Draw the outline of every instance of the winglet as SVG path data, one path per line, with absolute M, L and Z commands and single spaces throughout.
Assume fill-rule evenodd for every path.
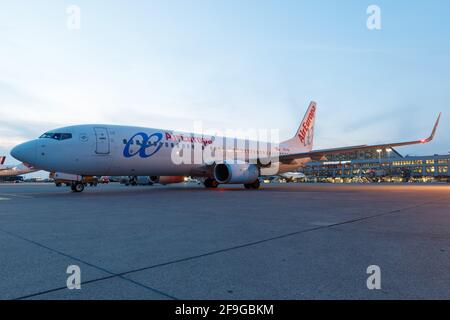
M 435 124 L 432 132 L 429 138 L 420 140 L 422 143 L 426 143 L 430 142 L 434 139 L 437 129 L 439 125 L 440 120 L 442 113 L 439 113 L 439 115 Z

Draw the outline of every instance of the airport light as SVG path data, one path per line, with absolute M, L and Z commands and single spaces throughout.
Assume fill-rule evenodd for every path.
M 387 152 L 388 158 L 389 159 L 390 159 L 390 155 L 393 150 L 391 148 L 387 148 L 385 151 Z
M 389 171 L 391 168 L 391 164 L 390 155 L 393 150 L 392 148 L 387 148 L 386 151 L 388 155 Z
M 379 158 L 379 165 L 381 168 L 381 155 L 382 149 L 378 149 L 375 151 L 377 151 Z

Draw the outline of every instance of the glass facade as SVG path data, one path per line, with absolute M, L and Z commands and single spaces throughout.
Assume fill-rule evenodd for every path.
M 313 161 L 307 164 L 303 171 L 308 178 L 333 182 L 358 181 L 364 182 L 383 181 L 443 181 L 450 182 L 450 175 L 449 171 L 450 161 L 450 156 L 446 155 L 422 156 L 408 156 L 404 157 L 394 149 L 386 150 L 371 150 L 362 152 L 342 153 L 329 156 L 323 161 Z

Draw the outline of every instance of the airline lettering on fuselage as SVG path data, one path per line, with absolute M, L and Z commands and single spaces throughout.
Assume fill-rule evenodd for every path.
M 138 155 L 142 158 L 149 158 L 160 150 L 162 146 L 161 139 L 162 141 L 163 135 L 160 133 L 154 133 L 149 136 L 146 133 L 140 132 L 131 137 L 130 139 L 125 145 L 123 153 L 124 157 L 129 158 Z M 135 152 L 130 149 L 134 143 L 134 139 L 137 137 L 141 137 L 142 141 L 140 144 L 139 149 Z M 150 153 L 147 153 L 147 149 L 151 149 L 150 148 L 154 150 Z
M 124 157 L 128 158 L 133 157 L 137 155 L 142 158 L 149 158 L 160 150 L 162 146 L 163 134 L 158 132 L 150 135 L 150 136 L 143 132 L 139 132 L 130 138 L 126 144 L 123 153 Z M 213 140 L 208 138 L 189 136 L 165 132 L 164 136 L 167 142 L 171 141 L 176 143 L 179 142 L 200 143 L 205 146 L 213 143 Z M 132 147 L 135 143 L 135 141 L 138 146 L 138 148 L 135 152 Z M 138 137 L 142 138 L 142 142 L 137 142 L 136 138 L 140 138 Z M 152 148 L 153 151 L 149 153 L 148 149 Z
M 309 144 L 311 139 L 307 139 L 309 140 L 308 142 L 306 139 L 309 132 L 311 137 L 312 135 L 310 131 L 315 114 L 316 110 L 316 108 L 314 105 L 311 109 L 305 122 L 302 123 L 302 127 L 298 136 L 300 140 L 305 146 Z
M 167 141 L 181 142 L 200 143 L 205 146 L 213 143 L 213 139 L 209 139 L 202 137 L 187 136 L 179 134 L 175 134 L 167 132 L 166 131 L 165 136 L 165 137 Z

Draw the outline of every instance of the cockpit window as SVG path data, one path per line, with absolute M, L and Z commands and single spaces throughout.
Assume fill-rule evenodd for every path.
M 38 138 L 52 138 L 53 133 L 45 133 L 43 134 Z
M 61 133 L 47 132 L 40 136 L 41 139 L 48 139 L 61 140 L 65 140 L 73 138 L 71 133 Z

